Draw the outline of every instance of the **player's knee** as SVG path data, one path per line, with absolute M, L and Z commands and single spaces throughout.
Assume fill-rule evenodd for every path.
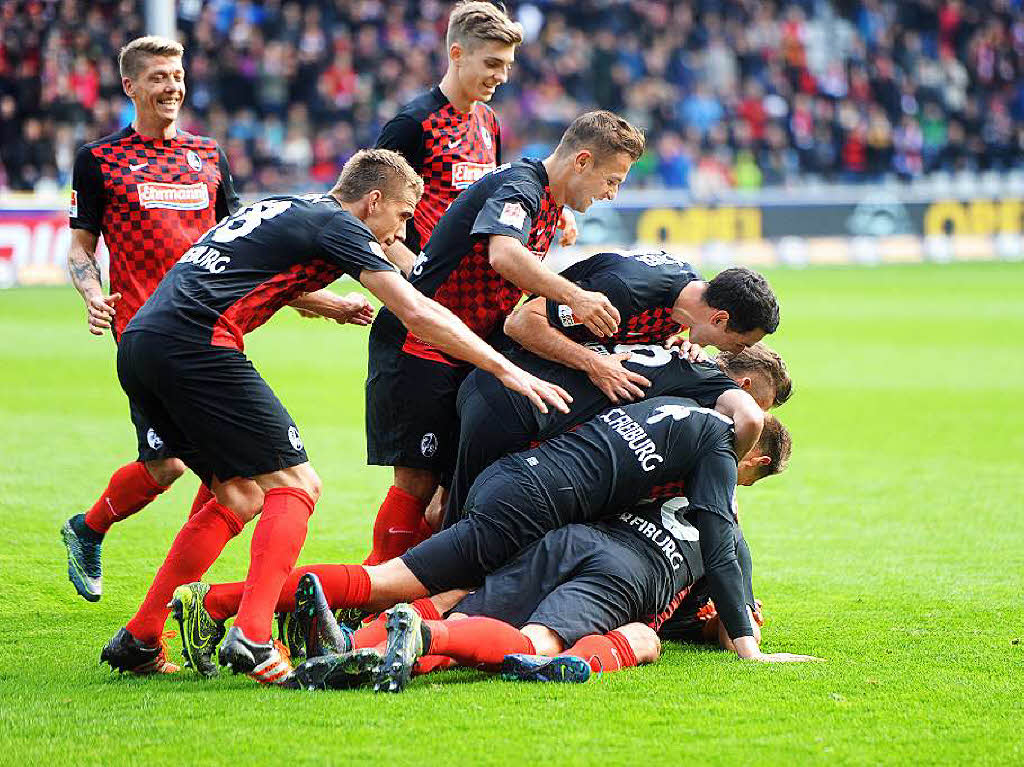
M 237 478 L 225 483 L 219 483 L 212 489 L 218 502 L 232 511 L 245 523 L 253 519 L 262 509 L 264 501 L 264 493 L 257 483 L 248 479 Z
M 436 473 L 429 470 L 404 467 L 395 467 L 394 474 L 394 485 L 400 489 L 420 499 L 425 502 L 429 502 L 433 497 L 439 485 L 439 479 Z
M 299 487 L 307 493 L 315 505 L 318 501 L 322 491 L 322 481 L 318 474 L 308 462 L 303 466 L 298 478 L 300 483 Z
M 522 629 L 522 633 L 530 639 L 536 654 L 548 656 L 559 655 L 565 648 L 565 643 L 559 635 L 546 626 L 535 624 L 529 624 Z
M 147 471 L 156 483 L 162 486 L 166 487 L 172 484 L 186 472 L 186 465 L 179 458 L 170 458 L 146 461 L 145 460 L 144 465 Z
M 622 634 L 627 640 L 638 664 L 653 663 L 659 659 L 661 651 L 661 642 L 656 632 L 649 626 L 639 623 L 632 623 L 617 629 L 618 633 Z

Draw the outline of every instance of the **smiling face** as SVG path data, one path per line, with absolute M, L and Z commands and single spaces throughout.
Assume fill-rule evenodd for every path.
M 125 93 L 134 103 L 140 124 L 167 126 L 175 122 L 183 102 L 186 90 L 184 80 L 184 71 L 181 58 L 176 56 L 149 55 L 143 59 L 143 65 L 135 78 L 124 77 L 122 81 Z
M 498 86 L 508 81 L 510 71 L 515 57 L 516 45 L 494 41 L 484 40 L 465 45 L 457 42 L 452 44 L 449 53 L 452 64 L 455 68 L 460 90 L 471 101 L 490 102 Z
M 592 152 L 584 149 L 576 153 L 573 164 L 573 173 L 570 178 L 566 192 L 566 205 L 579 212 L 585 212 L 595 200 L 611 200 L 616 197 L 619 187 L 624 181 L 632 164 L 631 156 L 623 152 L 615 153 L 608 157 L 598 160 Z

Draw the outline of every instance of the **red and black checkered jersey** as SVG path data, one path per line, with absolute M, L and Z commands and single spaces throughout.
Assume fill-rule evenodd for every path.
M 145 331 L 217 346 L 243 350 L 243 336 L 264 323 L 278 310 L 302 294 L 318 290 L 346 274 L 358 280 L 363 271 L 395 271 L 370 229 L 329 195 L 270 197 L 241 209 L 209 231 L 179 259 L 123 332 Z
M 239 207 L 226 159 L 215 140 L 178 131 L 173 139 L 161 139 L 140 135 L 131 126 L 79 149 L 73 170 L 70 226 L 102 235 L 110 255 L 110 292 L 121 294 L 113 329 L 116 338 L 182 254 L 219 220 Z
M 497 166 L 500 161 L 500 127 L 495 112 L 482 102 L 475 102 L 469 112 L 459 112 L 436 85 L 431 90 L 416 97 L 382 128 L 376 146 L 396 151 L 403 155 L 424 180 L 424 192 L 413 215 L 413 226 L 408 228 L 405 244 L 414 253 L 418 253 L 429 238 L 436 224 L 458 194 Z
M 516 238 L 539 259 L 544 259 L 554 237 L 561 209 L 551 197 L 546 170 L 539 160 L 522 160 L 500 167 L 483 177 L 458 197 L 438 223 L 410 275 L 410 282 L 421 292 L 449 309 L 480 337 L 487 338 L 498 328 L 524 294 L 518 287 L 500 275 L 490 264 L 488 250 L 489 236 L 500 235 Z M 382 310 L 376 321 L 382 325 L 377 330 L 386 332 L 409 353 L 428 359 L 462 365 L 406 331 L 390 312 Z
M 603 293 L 620 313 L 620 328 L 612 338 L 600 338 L 594 335 L 574 317 L 570 307 L 551 300 L 545 300 L 549 324 L 579 343 L 630 344 L 659 344 L 684 329 L 671 318 L 672 307 L 680 292 L 690 282 L 702 278 L 690 264 L 682 262 L 665 252 L 622 251 L 599 253 L 569 267 L 561 275 L 588 290 Z

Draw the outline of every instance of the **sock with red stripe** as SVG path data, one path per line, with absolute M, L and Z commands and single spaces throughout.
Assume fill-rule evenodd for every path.
M 443 655 L 452 657 L 462 666 L 493 668 L 500 667 L 506 654 L 519 653 L 534 654 L 535 650 L 531 640 L 518 629 L 502 621 L 485 617 L 471 617 L 450 621 L 426 620 L 425 624 L 430 633 L 430 647 L 426 648 L 425 655 Z
M 420 526 L 428 503 L 395 486 L 391 486 L 378 512 L 373 529 L 373 548 L 363 564 L 371 565 L 380 564 L 403 554 L 414 545 L 422 540 L 420 536 Z
M 638 665 L 637 661 L 626 637 L 618 631 L 613 631 L 603 635 L 589 635 L 582 638 L 562 654 L 576 656 L 588 661 L 593 672 L 611 672 Z
M 158 642 L 169 612 L 167 605 L 175 588 L 200 579 L 218 557 L 228 541 L 242 530 L 244 523 L 235 513 L 214 498 L 207 503 L 202 510 L 188 520 L 179 532 L 172 544 L 163 564 L 157 573 L 141 606 L 126 628 L 138 640 L 151 646 Z
M 251 642 L 264 643 L 270 640 L 272 618 L 284 585 L 292 571 L 306 537 L 309 518 L 313 512 L 314 502 L 304 490 L 291 487 L 277 487 L 265 492 L 263 509 L 253 534 L 249 567 L 235 624 Z
M 105 534 L 114 523 L 134 514 L 142 509 L 168 488 L 156 482 L 143 463 L 137 461 L 122 466 L 112 475 L 104 492 L 85 515 L 84 522 L 94 533 Z
M 189 514 L 189 519 L 200 511 L 213 496 L 212 492 L 206 484 L 201 482 L 199 486 L 191 508 Z

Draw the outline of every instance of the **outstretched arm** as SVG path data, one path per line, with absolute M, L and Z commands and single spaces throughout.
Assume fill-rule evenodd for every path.
M 320 317 L 332 320 L 340 324 L 351 324 L 367 326 L 372 323 L 374 315 L 373 307 L 363 294 L 354 292 L 341 296 L 327 289 L 322 289 L 298 297 L 288 304 L 305 317 Z
M 396 315 L 413 334 L 451 355 L 464 360 L 492 374 L 507 387 L 528 397 L 540 411 L 546 413 L 548 403 L 563 412 L 568 412 L 572 399 L 563 389 L 535 377 L 517 367 L 477 336 L 446 308 L 421 294 L 396 272 L 363 270 L 359 280 Z
M 763 427 L 764 419 L 764 414 L 752 397 L 746 392 L 740 389 L 730 389 L 719 396 L 716 402 L 715 410 L 732 419 L 734 423 L 735 437 L 735 450 L 738 458 L 743 458 L 758 441 Z

